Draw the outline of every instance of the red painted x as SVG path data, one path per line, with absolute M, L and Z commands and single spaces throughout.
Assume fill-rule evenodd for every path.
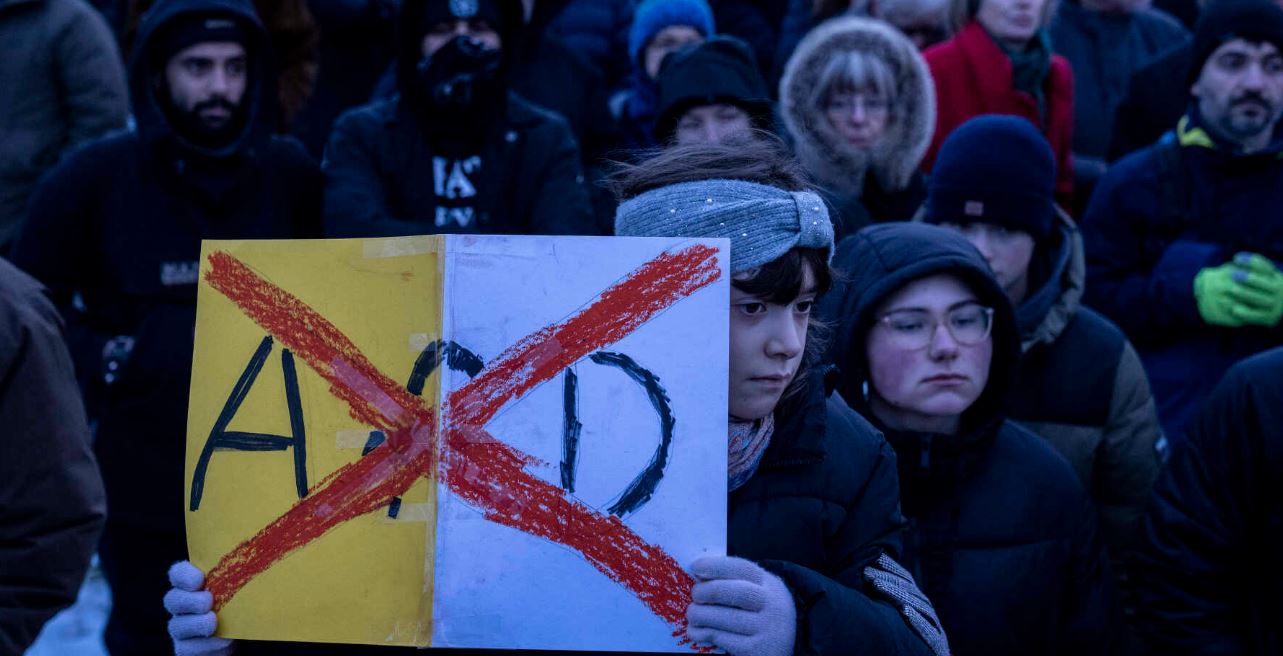
M 349 519 L 382 509 L 416 481 L 436 470 L 453 493 L 484 513 L 489 520 L 559 543 L 577 551 L 599 571 L 627 588 L 682 636 L 692 579 L 669 554 L 643 540 L 616 517 L 601 514 L 524 470 L 531 458 L 486 433 L 483 427 L 502 407 L 594 351 L 618 341 L 678 301 L 720 278 L 714 248 L 696 245 L 651 260 L 614 285 L 576 315 L 531 334 L 509 348 L 475 378 L 448 396 L 443 413 L 443 444 L 437 453 L 437 417 L 424 401 L 375 368 L 343 333 L 301 300 L 264 279 L 234 257 L 222 251 L 210 254 L 206 282 L 237 305 L 244 313 L 293 352 L 330 383 L 331 393 L 348 404 L 353 419 L 385 433 L 387 440 L 367 456 L 341 468 L 319 482 L 306 498 L 222 558 L 208 574 L 205 585 L 213 594 L 217 610 L 246 584 L 274 563 Z

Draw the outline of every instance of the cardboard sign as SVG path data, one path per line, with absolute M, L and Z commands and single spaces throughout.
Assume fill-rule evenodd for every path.
M 189 552 L 215 599 L 220 636 L 249 639 L 450 647 L 646 651 L 687 651 L 684 617 L 691 581 L 682 567 L 703 553 L 724 553 L 726 527 L 726 390 L 729 280 L 727 240 L 472 236 L 434 236 L 360 240 L 206 241 L 203 248 L 187 441 L 187 519 Z

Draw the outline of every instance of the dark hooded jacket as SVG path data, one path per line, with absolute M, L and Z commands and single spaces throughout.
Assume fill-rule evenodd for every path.
M 578 145 L 565 119 L 508 91 L 508 77 L 518 52 L 521 20 L 520 2 L 504 2 L 503 60 L 491 96 L 477 102 L 476 111 L 465 117 L 442 114 L 422 87 L 417 69 L 421 59 L 422 17 L 427 0 L 406 0 L 398 18 L 397 95 L 348 112 L 338 119 L 325 151 L 325 232 L 329 237 L 372 237 L 453 232 L 566 235 L 598 233 L 584 180 Z M 443 193 L 468 199 L 472 213 L 463 221 L 442 221 Z
M 74 369 L 65 345 L 61 319 L 38 283 L 0 258 L 0 424 L 5 427 L 0 436 L 0 654 L 22 654 L 48 619 L 75 600 L 104 521 L 106 506 L 101 479 L 91 451 L 89 430 L 75 385 Z
M 1126 91 L 1115 110 L 1108 154 L 1109 160 L 1114 161 L 1154 143 L 1165 133 L 1173 129 L 1190 104 L 1188 77 L 1194 58 L 1192 42 L 1187 40 L 1156 56 L 1154 60 L 1133 73 L 1129 79 Z
M 1244 155 L 1200 127 L 1193 112 L 1173 134 L 1115 164 L 1101 182 L 1081 225 L 1087 256 L 1088 285 L 1084 301 L 1118 324 L 1135 345 L 1149 376 L 1164 432 L 1176 439 L 1225 372 L 1240 359 L 1283 344 L 1283 327 L 1223 327 L 1206 324 L 1197 309 L 1193 281 L 1200 270 L 1224 264 L 1240 251 L 1258 252 L 1276 263 L 1283 262 L 1283 139 L 1257 154 Z
M 1136 547 L 1140 522 L 1161 463 L 1160 450 L 1164 445 L 1153 399 L 1139 356 L 1118 327 L 1081 303 L 1086 278 L 1085 255 L 1079 230 L 1069 217 L 1060 212 L 1050 237 L 1036 249 L 1030 268 L 1030 292 L 1016 310 L 1023 351 L 1018 377 L 1008 403 L 1009 417 L 1047 440 L 1070 463 L 1098 509 L 1104 542 L 1114 555 L 1116 567 L 1123 555 Z
M 855 17 L 831 18 L 802 39 L 789 61 L 780 84 L 780 111 L 799 160 L 819 186 L 822 194 L 834 209 L 835 232 L 838 240 L 873 222 L 911 219 L 926 196 L 926 186 L 918 165 L 930 144 L 935 124 L 935 93 L 926 63 L 908 38 L 881 21 Z M 873 149 L 857 149 L 848 145 L 827 120 L 823 108 L 825 90 L 819 87 L 825 70 L 834 57 L 850 52 L 866 53 L 884 62 L 892 73 L 894 85 L 892 104 L 888 112 L 889 127 Z
M 872 426 L 832 393 L 816 370 L 801 394 L 777 410 L 777 426 L 757 471 L 728 498 L 727 548 L 730 555 L 753 560 L 781 578 L 792 591 L 798 611 L 794 654 L 801 656 L 837 656 L 865 652 L 883 655 L 928 655 L 934 653 L 902 616 L 904 602 L 894 600 L 873 583 L 868 570 L 883 555 L 898 559 L 903 519 L 899 512 L 894 452 Z M 412 651 L 408 649 L 371 648 L 367 646 L 311 645 L 266 643 L 240 643 L 237 653 L 247 656 L 352 656 Z M 443 654 L 494 655 L 515 653 L 495 650 L 434 650 Z M 584 652 L 518 652 L 524 654 L 573 656 Z
M 1283 653 L 1283 560 L 1283 476 L 1283 435 L 1277 428 L 1283 424 L 1283 349 L 1276 349 L 1241 362 L 1228 372 L 1182 440 L 1174 445 L 1170 462 L 1159 478 L 1144 526 L 1144 543 L 1132 568 L 1139 601 L 1136 625 L 1152 641 L 1153 653 L 1174 656 L 1215 655 L 1262 656 Z
M 112 521 L 181 533 L 184 445 L 200 244 L 201 239 L 288 238 L 317 235 L 319 215 L 319 171 L 297 142 L 272 137 L 274 96 L 269 45 L 249 3 L 244 0 L 164 0 L 144 18 L 129 75 L 137 128 L 95 142 L 71 155 L 40 184 L 31 204 L 31 218 L 14 252 L 14 262 L 45 283 L 68 318 L 70 342 L 81 379 L 98 423 L 96 447 L 107 487 Z M 191 13 L 221 13 L 252 27 L 250 84 L 245 97 L 245 128 L 232 143 L 215 151 L 196 147 L 173 129 L 153 91 L 154 74 L 162 64 L 153 52 L 154 37 L 170 21 Z M 115 335 L 133 338 L 132 352 L 118 352 L 123 368 L 104 372 L 104 343 Z M 108 388 L 103 381 L 108 372 L 116 379 Z M 83 300 L 78 308 L 72 304 L 74 294 Z
M 904 563 L 933 602 L 956 656 L 1018 654 L 1102 654 L 1110 638 L 1114 605 L 1108 563 L 1098 536 L 1094 508 L 1071 468 L 1044 440 L 1004 418 L 1004 407 L 1018 368 L 1020 341 L 1013 311 L 981 255 L 956 232 L 917 223 L 891 223 L 868 227 L 840 244 L 833 264 L 848 280 L 823 300 L 823 314 L 838 324 L 831 355 L 843 373 L 838 387 L 844 397 L 883 430 L 896 452 L 901 484 L 901 501 L 909 523 L 905 535 Z M 955 274 L 974 291 L 982 303 L 994 307 L 993 358 L 985 391 L 962 416 L 959 433 L 951 435 L 889 430 L 871 411 L 862 388 L 867 378 L 864 345 L 880 304 L 910 281 L 941 273 Z

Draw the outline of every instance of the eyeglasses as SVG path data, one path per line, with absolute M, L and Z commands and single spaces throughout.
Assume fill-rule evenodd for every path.
M 886 314 L 876 320 L 876 324 L 884 326 L 893 346 L 905 350 L 918 350 L 927 347 L 934 339 L 941 322 L 935 315 L 922 310 L 897 310 Z M 960 345 L 973 346 L 982 343 L 990 336 L 995 309 L 971 303 L 953 309 L 946 313 L 944 324 L 951 337 Z
M 861 94 L 846 94 L 834 94 L 827 99 L 824 105 L 825 112 L 848 114 L 854 111 L 856 107 L 862 108 L 865 114 L 878 114 L 885 113 L 889 108 L 889 101 L 883 97 Z

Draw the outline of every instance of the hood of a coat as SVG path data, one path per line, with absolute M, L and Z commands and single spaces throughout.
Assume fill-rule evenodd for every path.
M 44 2 L 47 0 L 0 0 L 0 13 L 15 7 L 31 4 L 39 4 Z
M 884 189 L 896 192 L 908 185 L 930 144 L 935 125 L 935 96 L 933 83 L 925 61 L 911 42 L 892 27 L 880 21 L 857 17 L 842 17 L 829 20 L 811 31 L 799 44 L 787 64 L 780 85 L 780 111 L 782 119 L 795 143 L 799 159 L 816 180 L 838 191 L 858 196 L 868 171 L 876 176 Z M 888 114 L 890 121 L 882 144 L 871 152 L 848 147 L 828 122 L 820 105 L 823 100 L 819 82 L 829 61 L 836 55 L 853 51 L 869 53 L 885 62 L 893 73 L 896 96 Z
M 417 66 L 423 60 L 422 43 L 425 32 L 423 27 L 424 17 L 429 2 L 442 2 L 446 0 L 403 0 L 396 19 L 396 79 L 398 92 L 415 107 L 426 107 L 428 102 L 420 88 Z M 526 28 L 522 3 L 515 0 L 501 0 L 500 5 L 503 12 L 503 24 L 500 34 L 502 45 L 502 54 L 499 76 L 504 79 L 512 68 L 513 61 L 523 49 L 522 38 Z
M 141 19 L 129 68 L 130 95 L 138 133 L 144 142 L 152 145 L 163 144 L 175 146 L 182 153 L 221 159 L 236 155 L 249 148 L 266 144 L 270 138 L 276 118 L 276 100 L 275 65 L 269 38 L 249 0 L 162 0 L 151 7 Z M 160 40 L 156 37 L 178 19 L 193 14 L 224 16 L 242 23 L 251 35 L 248 82 L 243 101 L 246 105 L 245 123 L 240 134 L 227 145 L 215 150 L 200 147 L 187 141 L 172 126 L 156 95 L 158 87 L 157 76 L 163 74 L 164 62 L 155 61 L 160 55 L 154 52 Z
M 1046 248 L 1040 248 L 1035 254 L 1036 262 L 1031 265 L 1031 272 L 1037 272 L 1038 288 L 1030 293 L 1016 310 L 1017 320 L 1021 330 L 1023 352 L 1036 346 L 1053 343 L 1060 336 L 1080 307 L 1086 280 L 1085 253 L 1080 232 L 1071 218 L 1057 207 L 1057 220 Z
M 975 292 L 983 304 L 994 308 L 993 353 L 987 385 L 979 398 L 963 415 L 963 431 L 975 431 L 978 427 L 995 425 L 1004 415 L 1004 404 L 1017 372 L 1021 353 L 1019 333 L 1013 309 L 1003 289 L 999 286 L 983 256 L 959 234 L 945 228 L 918 223 L 887 223 L 868 226 L 840 243 L 833 261 L 838 283 L 821 301 L 820 312 L 823 318 L 836 325 L 827 359 L 838 367 L 842 374 L 839 389 L 848 403 L 858 407 L 863 399 L 861 388 L 867 377 L 867 364 L 864 346 L 868 332 L 874 324 L 874 314 L 883 301 L 910 282 L 936 274 L 949 273 L 957 276 Z M 867 414 L 867 408 L 856 407 Z

